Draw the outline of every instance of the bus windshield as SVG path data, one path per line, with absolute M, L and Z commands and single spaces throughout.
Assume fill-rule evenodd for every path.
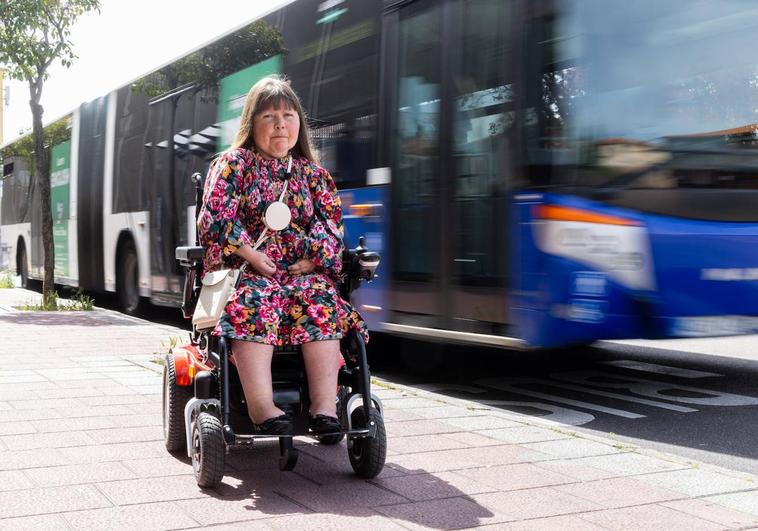
M 758 5 L 748 0 L 731 0 L 720 2 L 692 2 L 688 0 L 639 0 L 621 3 L 602 0 L 565 0 L 549 17 L 538 15 L 549 21 L 531 38 L 541 63 L 538 111 L 531 122 L 539 129 L 532 139 L 530 158 L 535 161 L 547 156 L 555 173 L 549 183 L 645 189 L 689 188 L 758 189 L 758 64 L 755 60 L 754 37 L 758 32 Z

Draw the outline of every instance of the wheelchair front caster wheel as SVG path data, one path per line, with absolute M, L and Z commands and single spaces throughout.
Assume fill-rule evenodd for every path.
M 293 447 L 293 437 L 279 437 L 280 454 L 279 467 L 281 471 L 289 471 L 293 470 L 297 462 L 298 456 L 298 450 Z
M 279 466 L 280 470 L 285 471 L 289 471 L 293 470 L 297 463 L 299 453 L 297 449 L 292 448 L 286 450 L 282 453 L 280 457 Z
M 386 460 L 387 443 L 385 426 L 381 415 L 378 410 L 371 408 L 367 423 L 363 405 L 354 410 L 351 416 L 352 427 L 370 427 L 374 433 L 374 437 L 358 437 L 351 439 L 348 445 L 348 452 L 351 465 L 355 473 L 361 478 L 370 479 L 376 477 L 382 470 Z
M 192 426 L 192 439 L 191 458 L 196 482 L 201 487 L 214 488 L 223 480 L 224 471 L 225 447 L 222 432 L 222 426 L 220 420 L 212 414 L 205 412 L 200 412 Z

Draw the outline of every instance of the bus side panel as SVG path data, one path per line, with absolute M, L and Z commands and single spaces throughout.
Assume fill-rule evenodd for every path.
M 535 207 L 547 204 L 560 204 L 588 210 L 594 206 L 580 200 L 535 194 L 515 195 L 514 252 L 513 317 L 520 337 L 532 346 L 549 348 L 588 343 L 600 339 L 614 339 L 660 335 L 651 317 L 650 302 L 653 298 L 648 267 L 638 264 L 635 270 L 616 270 L 612 265 L 616 257 L 643 255 L 642 264 L 649 264 L 651 259 L 647 239 L 647 228 L 637 226 L 609 226 L 597 223 L 579 223 L 570 221 L 537 219 Z M 600 242 L 613 242 L 605 250 Z
M 345 223 L 345 243 L 348 248 L 356 247 L 360 236 L 365 236 L 365 246 L 371 251 L 378 252 L 382 258 L 377 271 L 377 277 L 372 282 L 363 284 L 352 296 L 354 308 L 362 315 L 370 330 L 381 330 L 381 322 L 387 322 L 388 306 L 387 294 L 390 266 L 389 246 L 387 241 L 390 206 L 389 202 L 390 192 L 388 186 L 374 186 L 363 188 L 340 191 Z
M 77 202 L 78 218 L 77 236 L 78 242 L 79 286 L 85 290 L 104 291 L 103 252 L 103 181 L 105 146 L 105 136 L 107 105 L 107 97 L 102 97 L 85 104 L 80 107 L 80 136 L 79 140 Z
M 730 223 L 688 220 L 649 215 L 649 223 L 660 297 L 660 308 L 658 312 L 661 327 L 667 336 L 690 337 L 758 333 L 758 223 Z

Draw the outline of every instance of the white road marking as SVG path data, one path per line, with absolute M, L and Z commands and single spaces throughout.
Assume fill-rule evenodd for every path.
M 688 413 L 697 412 L 697 409 L 641 398 L 603 391 L 588 387 L 556 382 L 548 380 L 541 380 L 541 383 L 551 386 L 601 396 L 618 400 L 631 402 L 684 413 Z
M 664 365 L 643 362 L 631 360 L 613 360 L 611 361 L 604 361 L 600 363 L 632 370 L 640 371 L 691 379 L 718 376 L 724 376 L 721 374 L 694 370 Z
M 475 381 L 476 384 L 512 393 L 570 405 L 582 408 L 606 413 L 612 415 L 631 419 L 644 418 L 645 415 L 585 402 L 524 389 L 518 386 L 518 384 L 527 384 L 540 383 L 539 381 L 531 379 L 509 379 L 505 380 L 497 379 L 484 379 Z
M 511 406 L 531 408 L 548 412 L 550 414 L 541 416 L 535 415 L 531 415 L 517 411 L 509 410 L 513 413 L 521 415 L 535 417 L 566 425 L 579 426 L 595 420 L 594 416 L 588 413 L 578 411 L 551 404 L 540 402 L 527 402 L 496 400 L 480 400 L 479 402 L 483 404 L 500 407 L 509 408 L 503 406 Z
M 637 395 L 683 403 L 711 406 L 743 406 L 758 405 L 758 397 L 715 391 L 696 387 L 684 386 L 672 383 L 648 380 L 625 376 L 611 375 L 607 373 L 596 371 L 574 371 L 554 374 L 551 377 L 583 386 L 590 386 L 617 389 L 625 389 Z M 700 396 L 687 396 L 687 393 L 702 395 Z M 614 381 L 607 381 L 611 377 Z M 684 393 L 677 396 L 677 392 Z

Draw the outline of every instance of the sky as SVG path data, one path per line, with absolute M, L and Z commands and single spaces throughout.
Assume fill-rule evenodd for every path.
M 138 0 L 101 0 L 101 11 L 83 16 L 72 29 L 70 38 L 74 45 L 74 52 L 78 57 L 71 68 L 67 69 L 56 63 L 49 68 L 50 76 L 44 85 L 42 99 L 44 122 L 48 123 L 69 113 L 79 105 L 103 95 L 167 63 L 224 33 L 288 2 L 283 0 Z M 10 93 L 10 105 L 4 108 L 3 143 L 7 143 L 17 137 L 22 129 L 31 129 L 31 113 L 29 109 L 29 92 L 27 83 L 5 79 L 5 84 Z

